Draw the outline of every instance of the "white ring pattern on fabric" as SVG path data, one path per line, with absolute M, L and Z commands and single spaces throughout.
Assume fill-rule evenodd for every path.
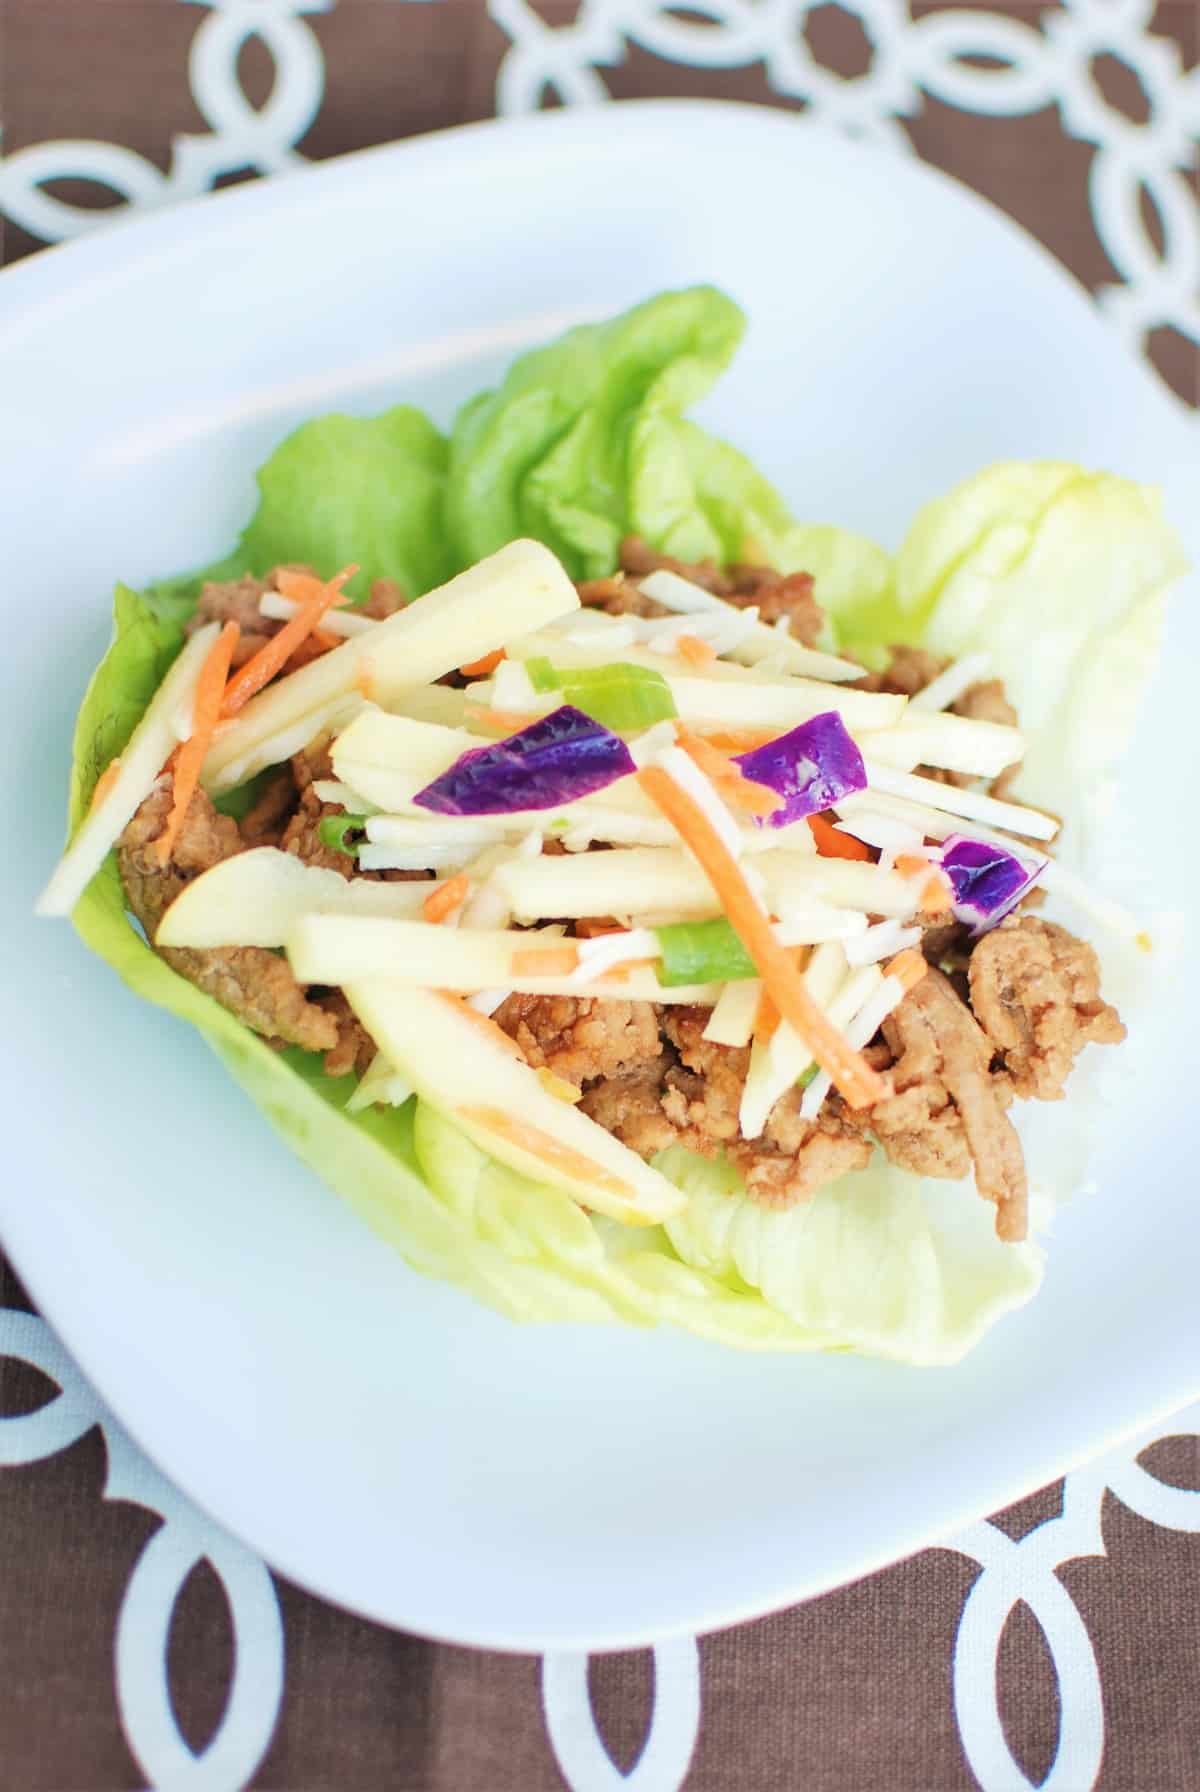
M 162 1517 L 164 1523 L 145 1546 L 128 1584 L 117 1626 L 114 1673 L 120 1717 L 130 1749 L 156 1792 L 234 1792 L 248 1781 L 263 1758 L 274 1730 L 284 1686 L 284 1639 L 277 1597 L 266 1565 L 197 1509 L 149 1462 L 99 1400 L 43 1320 L 31 1314 L 0 1307 L 0 1357 L 26 1362 L 58 1385 L 61 1394 L 30 1414 L 0 1419 L 0 1467 L 15 1467 L 39 1461 L 69 1447 L 94 1426 L 100 1426 L 107 1452 L 106 1499 L 132 1502 Z M 232 1623 L 234 1651 L 232 1678 L 221 1722 L 203 1750 L 195 1752 L 180 1732 L 167 1686 L 167 1645 L 176 1601 L 194 1565 L 207 1560 L 225 1591 Z
M 1098 235 L 1122 281 L 1099 294 L 1105 313 L 1134 349 L 1165 325 L 1200 343 L 1200 213 L 1185 181 L 1200 126 L 1200 70 L 1185 76 L 1176 46 L 1148 35 L 1154 0 L 1067 0 L 1041 27 L 975 7 L 911 19 L 907 0 L 841 0 L 862 25 L 874 52 L 866 74 L 844 80 L 816 62 L 803 35 L 809 0 L 701 0 L 707 26 L 681 20 L 664 0 L 583 0 L 572 24 L 553 28 L 524 0 L 490 0 L 490 15 L 511 40 L 497 80 L 496 110 L 503 115 L 535 110 L 547 89 L 569 104 L 601 103 L 610 97 L 598 71 L 619 64 L 630 44 L 677 63 L 714 69 L 763 63 L 771 89 L 852 134 L 909 150 L 898 120 L 917 113 L 923 92 L 963 111 L 1015 117 L 1055 103 L 1067 134 L 1096 146 L 1089 197 Z M 20 1466 L 59 1452 L 99 1424 L 109 1452 L 106 1497 L 136 1502 L 165 1519 L 142 1553 L 126 1591 L 116 1636 L 116 1691 L 131 1751 L 158 1792 L 230 1792 L 250 1779 L 268 1748 L 284 1690 L 284 1641 L 275 1591 L 264 1565 L 197 1511 L 148 1463 L 92 1393 L 42 1320 L 5 1309 L 0 1312 L 0 1354 L 32 1363 L 60 1387 L 60 1396 L 30 1415 L 0 1421 L 0 1466 Z M 337 0 L 179 0 L 208 9 L 192 40 L 188 79 L 210 133 L 175 137 L 168 174 L 124 146 L 96 141 L 42 143 L 0 159 L 0 212 L 42 239 L 61 241 L 112 217 L 55 199 L 43 184 L 66 175 L 97 181 L 133 207 L 159 206 L 206 191 L 222 173 L 249 166 L 275 174 L 303 165 L 296 148 L 319 113 L 325 83 L 321 50 L 303 15 L 331 10 Z M 979 1523 L 944 1545 L 977 1561 L 983 1570 L 963 1605 L 954 1654 L 954 1703 L 964 1755 L 984 1792 L 1033 1786 L 1005 1740 L 998 1709 L 998 1656 L 1004 1627 L 1022 1600 L 1042 1627 L 1057 1680 L 1061 1713 L 1058 1747 L 1043 1792 L 1079 1792 L 1095 1783 L 1105 1743 L 1100 1674 L 1084 1621 L 1054 1569 L 1076 1557 L 1104 1555 L 1099 1512 L 1106 1491 L 1152 1523 L 1200 1533 L 1200 1495 L 1158 1482 L 1135 1461 L 1145 1436 L 1066 1480 L 1061 1513 L 1014 1542 L 990 1523 Z M 697 1639 L 685 1637 L 655 1649 L 655 1693 L 649 1730 L 638 1761 L 626 1775 L 615 1767 L 594 1721 L 584 1655 L 552 1654 L 543 1661 L 543 1707 L 549 1745 L 572 1792 L 680 1792 L 700 1732 L 701 1678 Z M 233 1619 L 236 1657 L 224 1717 L 206 1749 L 196 1754 L 180 1733 L 166 1685 L 166 1648 L 175 1602 L 194 1564 L 207 1559 L 225 1589 Z M 1137 126 L 1107 104 L 1092 74 L 1093 58 L 1113 54 L 1135 71 L 1147 96 L 1150 118 Z M 251 36 L 260 37 L 275 61 L 276 84 L 261 111 L 250 106 L 238 80 L 238 55 Z M 1143 190 L 1160 218 L 1165 244 L 1160 255 L 1140 213 Z M 1200 1432 L 1200 1405 L 1156 1433 Z M 995 58 L 1001 67 L 971 67 L 968 55 Z
M 1095 146 L 1088 193 L 1097 234 L 1121 281 L 1098 294 L 1103 311 L 1133 349 L 1143 350 L 1150 332 L 1167 326 L 1200 344 L 1200 213 L 1187 183 L 1200 130 L 1200 68 L 1185 74 L 1177 45 L 1149 34 L 1156 0 L 1065 0 L 1038 25 L 977 4 L 913 19 L 908 0 L 834 0 L 859 21 L 872 51 L 865 73 L 845 79 L 817 61 L 805 37 L 805 21 L 823 0 L 700 0 L 707 25 L 680 18 L 671 0 L 582 0 L 573 22 L 553 27 L 528 0 L 487 0 L 491 16 L 511 41 L 497 74 L 496 111 L 503 116 L 536 110 L 547 90 L 569 105 L 603 103 L 610 96 L 599 71 L 618 65 L 632 45 L 678 65 L 731 69 L 762 63 L 770 88 L 782 98 L 803 103 L 824 122 L 907 153 L 910 144 L 898 121 L 919 112 L 922 93 L 965 112 L 1016 117 L 1055 104 L 1067 135 Z M 189 85 L 210 133 L 177 135 L 166 175 L 126 146 L 97 140 L 36 143 L 0 160 L 0 213 L 48 242 L 75 236 L 114 215 L 70 204 L 46 192 L 45 182 L 72 175 L 108 187 L 131 207 L 159 206 L 206 191 L 222 174 L 246 167 L 277 174 L 304 164 L 296 148 L 319 113 L 325 80 L 321 49 L 304 15 L 331 11 L 337 0 L 179 0 L 206 9 L 189 52 Z M 1095 77 L 1094 62 L 1115 56 L 1137 75 L 1149 107 L 1146 123 L 1137 124 L 1107 102 Z M 270 49 L 277 74 L 271 95 L 259 111 L 249 103 L 238 80 L 239 51 L 255 35 Z M 1143 195 L 1158 217 L 1164 240 L 1161 254 L 1143 214 Z M 1000 66 L 974 67 L 968 57 L 987 57 Z M 396 6 L 398 52 L 403 7 Z
M 129 1746 L 157 1792 L 237 1792 L 252 1776 L 269 1748 L 284 1690 L 284 1639 L 276 1594 L 266 1566 L 194 1507 L 144 1458 L 88 1386 L 44 1321 L 24 1312 L 0 1308 L 0 1356 L 27 1362 L 58 1385 L 61 1394 L 31 1414 L 0 1419 L 0 1467 L 20 1467 L 67 1449 L 95 1425 L 100 1427 L 109 1454 L 105 1498 L 130 1501 L 162 1515 L 164 1524 L 145 1547 L 128 1585 L 117 1625 L 115 1675 L 119 1711 Z M 1058 1748 L 1041 1792 L 1085 1792 L 1096 1783 L 1104 1748 L 1105 1724 L 1099 1671 L 1084 1619 L 1054 1570 L 1075 1558 L 1106 1554 L 1099 1521 L 1106 1492 L 1152 1524 L 1200 1534 L 1200 1493 L 1159 1482 L 1136 1459 L 1156 1438 L 1200 1434 L 1199 1404 L 1064 1480 L 1061 1512 L 1015 1541 L 984 1520 L 940 1546 L 975 1560 L 983 1570 L 964 1602 L 953 1655 L 954 1707 L 964 1754 L 983 1792 L 1019 1792 L 1034 1785 L 1007 1747 L 998 1708 L 998 1654 L 1003 1631 L 1016 1606 L 1024 1601 L 1042 1627 L 1056 1679 L 1061 1712 Z M 683 1636 L 654 1648 L 654 1688 L 649 1729 L 636 1763 L 626 1774 L 614 1765 L 592 1710 L 585 1653 L 551 1652 L 542 1661 L 542 1704 L 548 1743 L 570 1792 L 682 1792 L 699 1735 L 703 1700 L 698 1638 Z M 195 1563 L 207 1560 L 226 1591 L 233 1623 L 234 1669 L 224 1716 L 205 1750 L 195 1753 L 179 1730 L 167 1685 L 167 1643 L 176 1600 Z

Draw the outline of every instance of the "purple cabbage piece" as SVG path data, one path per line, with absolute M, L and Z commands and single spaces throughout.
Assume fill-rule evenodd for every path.
M 734 758 L 747 778 L 768 787 L 784 798 L 784 804 L 768 817 L 755 819 L 777 828 L 829 808 L 848 795 L 866 788 L 868 781 L 862 756 L 836 710 L 820 714 L 764 745 Z
M 950 879 L 953 911 L 958 920 L 970 926 L 974 937 L 991 928 L 1010 912 L 1043 872 L 1048 861 L 1043 857 L 1033 867 L 1002 846 L 962 835 L 952 835 L 943 842 L 937 861 Z
M 635 771 L 635 763 L 622 739 L 573 706 L 565 705 L 501 741 L 469 750 L 413 798 L 415 804 L 440 814 L 460 816 L 496 815 L 557 807 L 588 795 Z

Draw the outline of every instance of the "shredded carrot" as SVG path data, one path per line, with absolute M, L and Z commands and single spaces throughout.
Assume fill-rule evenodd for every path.
M 561 945 L 518 949 L 513 952 L 511 968 L 514 977 L 550 977 L 571 975 L 578 967 L 578 949 L 572 942 L 565 942 Z
M 947 912 L 952 906 L 951 892 L 945 876 L 933 868 L 928 860 L 916 854 L 904 854 L 896 856 L 895 869 L 906 877 L 922 877 L 923 881 L 920 897 L 920 909 L 922 913 L 935 914 Z
M 507 735 L 518 731 L 541 719 L 539 715 L 504 711 L 482 706 L 467 704 L 466 709 L 467 718 L 472 724 Z
M 741 730 L 720 730 L 712 732 L 705 736 L 709 744 L 722 750 L 732 752 L 743 752 L 752 750 L 780 737 L 780 730 L 739 729 Z
M 500 648 L 473 661 L 462 664 L 458 669 L 461 674 L 468 677 L 483 677 L 492 672 L 500 662 L 506 658 L 505 648 Z
M 712 884 L 726 916 L 748 952 L 780 1014 L 805 1041 L 850 1106 L 857 1108 L 869 1106 L 883 1097 L 886 1085 L 832 1024 L 812 996 L 788 951 L 781 945 L 738 864 L 698 804 L 659 766 L 649 766 L 638 772 L 639 782 L 679 833 Z
M 326 583 L 309 575 L 280 570 L 275 578 L 280 592 L 299 604 L 297 611 L 275 636 L 246 662 L 228 684 L 221 711 L 222 716 L 232 716 L 280 672 L 300 645 L 307 640 L 328 610 L 344 600 L 344 586 L 359 568 L 351 565 Z
M 952 897 L 946 879 L 936 872 L 927 879 L 921 894 L 921 912 L 932 915 L 948 912 L 952 906 Z
M 819 856 L 869 862 L 872 853 L 866 844 L 836 828 L 819 814 L 807 817 L 809 827 L 814 837 Z
M 723 798 L 738 808 L 757 816 L 771 815 L 783 805 L 784 799 L 775 791 L 746 777 L 727 755 L 703 737 L 692 733 L 680 725 L 676 727 L 677 742 L 694 762 L 716 785 Z
M 930 869 L 930 861 L 920 855 L 914 854 L 898 854 L 894 861 L 894 869 L 905 877 L 926 876 Z
M 466 873 L 460 872 L 438 886 L 425 897 L 422 908 L 425 921 L 436 924 L 443 921 L 466 900 L 470 886 L 470 881 Z
M 201 767 L 210 747 L 219 716 L 231 661 L 240 633 L 237 623 L 227 621 L 210 649 L 200 673 L 194 700 L 192 733 L 174 754 L 172 807 L 165 827 L 155 846 L 159 865 L 165 867 L 169 861 L 193 795 L 198 785 Z
M 752 1029 L 753 1037 L 764 1046 L 770 1042 L 780 1023 L 779 1011 L 769 993 L 764 989 L 760 994 Z
M 491 1045 L 524 1063 L 524 1056 L 516 1042 L 492 1019 L 473 1008 L 461 997 L 450 991 L 437 991 L 443 1000 L 449 1003 L 489 1041 Z
M 907 994 L 925 975 L 928 969 L 928 964 L 922 953 L 914 948 L 906 948 L 888 962 L 886 969 L 887 975 L 898 981 Z
M 90 808 L 94 809 L 102 802 L 114 785 L 119 775 L 121 762 L 119 756 L 112 760 L 98 778 L 90 800 Z
M 511 1145 L 540 1159 L 546 1166 L 575 1181 L 587 1183 L 631 1201 L 636 1193 L 628 1184 L 590 1158 L 562 1143 L 536 1126 L 517 1119 L 497 1107 L 480 1106 L 461 1109 L 461 1118 L 502 1139 Z
M 709 664 L 718 657 L 716 651 L 709 642 L 689 633 L 681 633 L 676 640 L 677 653 L 693 666 L 700 667 Z

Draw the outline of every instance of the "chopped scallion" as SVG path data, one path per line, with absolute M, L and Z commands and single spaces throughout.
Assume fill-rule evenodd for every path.
M 655 966 L 658 981 L 665 987 L 747 980 L 758 976 L 758 970 L 729 921 L 722 916 L 707 921 L 668 924 L 655 929 L 662 956 Z
M 593 667 L 554 667 L 548 659 L 536 657 L 524 661 L 526 672 L 535 691 L 562 690 L 564 700 L 614 732 L 633 732 L 678 715 L 667 680 L 656 669 L 618 661 Z
M 360 815 L 341 813 L 322 818 L 318 825 L 318 834 L 321 841 L 327 848 L 353 858 L 357 857 L 360 843 L 347 844 L 347 835 L 364 830 L 367 817 Z

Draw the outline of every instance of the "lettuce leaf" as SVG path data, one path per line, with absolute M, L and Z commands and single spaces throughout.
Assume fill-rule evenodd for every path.
M 731 358 L 744 330 L 744 318 L 732 301 L 711 287 L 661 295 L 609 322 L 577 327 L 552 344 L 519 357 L 498 389 L 477 397 L 460 412 L 452 433 L 446 514 L 449 536 L 462 563 L 474 562 L 519 535 L 533 535 L 552 547 L 575 578 L 599 577 L 614 568 L 620 539 L 636 525 L 630 497 L 647 438 L 665 434 L 664 489 L 673 486 L 676 457 L 670 434 L 684 408 L 702 397 Z
M 449 450 L 446 440 L 421 411 L 400 404 L 372 419 L 332 413 L 300 426 L 275 451 L 259 473 L 260 503 L 227 565 L 229 570 L 263 575 L 279 563 L 304 562 L 326 578 L 352 562 L 362 568 L 347 588 L 353 598 L 365 598 L 371 581 L 382 576 L 397 581 L 409 597 L 418 596 L 448 579 L 458 567 L 450 556 L 441 520 Z
M 368 579 L 390 575 L 416 595 L 521 532 L 540 536 L 582 577 L 611 571 L 622 534 L 632 530 L 679 557 L 766 555 L 784 570 L 812 570 L 836 636 L 873 655 L 898 638 L 955 653 L 986 646 L 1013 692 L 1032 739 L 1025 793 L 1065 813 L 1120 752 L 1157 639 L 1164 589 L 1183 561 L 1153 492 L 1056 462 L 989 468 L 920 513 L 895 563 L 875 544 L 832 527 L 800 524 L 749 460 L 681 415 L 725 366 L 743 330 L 738 308 L 710 287 L 657 298 L 608 324 L 585 327 L 517 362 L 505 382 L 461 411 L 449 445 L 420 414 L 401 406 L 376 419 L 321 418 L 293 433 L 260 472 L 260 509 L 220 571 L 265 570 L 280 560 L 306 560 L 326 574 L 355 558 Z M 670 1151 L 658 1163 L 691 1197 L 684 1216 L 648 1233 L 619 1227 L 490 1160 L 439 1113 L 413 1101 L 400 1111 L 345 1112 L 354 1079 L 327 1080 L 317 1057 L 273 1051 L 156 956 L 129 920 L 112 857 L 77 906 L 75 927 L 136 993 L 195 1025 L 289 1145 L 420 1271 L 454 1283 L 517 1319 L 673 1323 L 726 1344 L 763 1349 L 848 1348 L 917 1363 L 954 1361 L 1002 1313 L 1031 1296 L 1042 1274 L 1039 1248 L 998 1245 L 988 1207 L 965 1185 L 922 1181 L 877 1162 L 791 1212 L 769 1212 L 748 1201 L 731 1167 Z M 188 575 L 142 595 L 117 588 L 114 642 L 91 683 L 78 719 L 70 797 L 72 828 L 84 812 L 99 772 L 124 745 L 181 643 L 200 575 Z M 1059 1136 L 1091 1110 L 1069 1102 L 1053 1116 Z
M 986 469 L 920 511 L 896 559 L 895 603 L 900 628 L 938 653 L 957 655 L 986 648 L 1016 707 L 1029 742 L 1017 789 L 1027 801 L 1078 813 L 1080 801 L 1104 806 L 1109 778 L 1129 744 L 1142 691 L 1159 653 L 1167 592 L 1187 568 L 1181 544 L 1163 516 L 1160 493 L 1127 480 L 1062 462 L 1004 463 Z

